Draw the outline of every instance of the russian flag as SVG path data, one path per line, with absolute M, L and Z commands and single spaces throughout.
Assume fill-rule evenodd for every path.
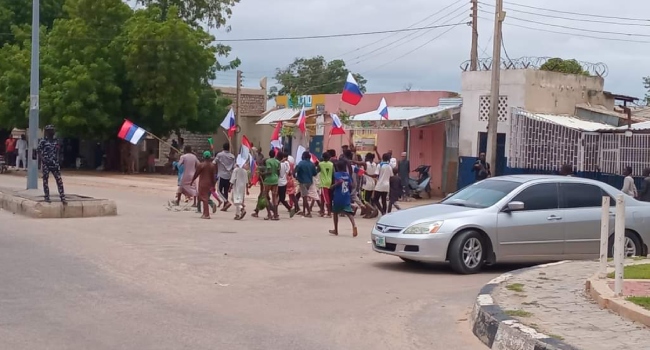
M 297 124 L 302 133 L 305 133 L 306 131 L 306 119 L 304 105 L 301 109 L 301 111 L 297 121 Z
M 242 160 L 245 161 L 249 159 L 251 148 L 252 150 L 252 145 L 251 143 L 245 135 L 242 136 L 240 151 L 239 154 L 240 155 Z
M 146 132 L 145 130 L 139 127 L 128 120 L 125 120 L 123 124 L 118 133 L 118 137 L 127 141 L 135 145 L 139 142 Z
M 256 171 L 257 164 L 256 161 L 255 157 L 250 157 L 250 163 L 251 181 L 251 185 L 255 185 L 258 183 L 259 179 L 259 177 Z
M 276 149 L 282 149 L 282 139 L 281 135 L 282 125 L 283 127 L 282 121 L 278 121 L 272 135 L 271 140 L 271 148 Z
M 345 134 L 345 130 L 343 129 L 343 125 L 339 117 L 335 114 L 330 114 L 333 123 L 332 128 L 330 131 L 330 135 L 341 135 Z
M 236 131 L 236 127 L 234 110 L 231 108 L 226 116 L 222 122 L 220 126 L 226 130 L 228 134 L 228 137 L 232 137 Z
M 382 98 L 382 99 L 378 108 L 377 111 L 380 114 L 382 118 L 388 120 L 389 118 L 388 111 L 388 107 L 385 98 Z
M 352 105 L 356 105 L 359 103 L 363 96 L 358 84 L 354 78 L 353 74 L 349 72 L 343 89 L 342 96 L 342 101 Z
M 311 162 L 315 164 L 319 162 L 318 158 L 315 154 L 311 153 L 310 152 L 311 158 Z

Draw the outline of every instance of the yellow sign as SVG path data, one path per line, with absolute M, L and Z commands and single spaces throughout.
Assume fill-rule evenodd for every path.
M 367 132 L 362 134 L 358 133 L 354 133 L 353 138 L 353 142 L 358 152 L 365 153 L 370 152 L 374 152 L 374 148 L 377 142 L 377 133 L 373 132 Z
M 275 101 L 277 106 L 282 106 L 285 108 L 293 108 L 298 109 L 303 106 L 307 109 L 315 108 L 319 105 L 325 105 L 325 101 L 326 95 L 322 94 L 317 95 L 304 95 L 298 97 L 298 106 L 292 106 L 289 102 L 288 96 L 284 95 L 275 97 Z

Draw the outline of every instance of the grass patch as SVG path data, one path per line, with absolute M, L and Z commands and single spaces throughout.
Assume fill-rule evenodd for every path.
M 506 289 L 511 290 L 509 291 L 519 292 L 519 293 L 524 291 L 524 285 L 520 283 L 512 283 L 514 284 L 510 284 L 506 285 Z
M 648 310 L 650 310 L 650 297 L 627 297 L 626 300 L 638 305 Z
M 531 317 L 533 314 L 527 311 L 523 310 L 507 310 L 506 309 L 505 314 L 512 317 L 520 317 L 524 318 Z
M 637 261 L 639 261 L 647 259 L 647 257 L 641 256 L 636 256 L 632 257 L 632 260 Z
M 550 337 L 561 341 L 564 340 L 564 337 L 554 334 L 546 334 Z
M 650 264 L 640 264 L 638 265 L 632 265 L 624 267 L 624 279 L 650 279 Z M 608 278 L 615 278 L 615 273 L 613 272 L 607 275 Z

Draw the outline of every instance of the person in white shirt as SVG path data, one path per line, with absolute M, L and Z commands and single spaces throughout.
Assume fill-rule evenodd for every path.
M 379 173 L 376 185 L 375 186 L 375 193 L 373 199 L 375 206 L 381 211 L 382 215 L 386 214 L 387 206 L 387 197 L 389 192 L 390 186 L 390 178 L 393 173 L 393 169 L 390 163 L 390 154 L 386 153 L 382 155 L 382 161 L 379 166 Z
M 634 198 L 636 198 L 638 195 L 637 189 L 635 185 L 634 180 L 632 176 L 632 169 L 630 166 L 626 166 L 623 172 L 624 177 L 625 175 L 623 187 L 621 190 L 624 193 Z
M 377 216 L 378 210 L 374 205 L 373 200 L 373 195 L 375 188 L 377 172 L 377 166 L 374 162 L 374 153 L 367 153 L 365 157 L 365 171 L 363 176 L 364 182 L 362 187 L 363 193 L 363 201 L 369 209 L 366 212 L 365 218 L 372 218 Z
M 17 150 L 16 166 L 17 168 L 26 169 L 27 167 L 27 154 L 28 144 L 25 135 L 23 134 L 17 142 L 16 146 Z

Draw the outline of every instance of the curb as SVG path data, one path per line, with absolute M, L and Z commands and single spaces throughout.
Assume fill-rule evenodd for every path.
M 518 270 L 504 274 L 494 279 L 484 286 L 478 295 L 471 314 L 471 323 L 473 334 L 491 349 L 506 350 L 578 350 L 578 349 L 559 340 L 539 332 L 532 328 L 505 314 L 499 305 L 495 303 L 492 294 L 497 287 L 517 274 L 536 269 L 567 263 L 569 261 L 562 261 Z
M 115 202 L 103 199 L 94 199 L 86 201 L 74 201 L 65 206 L 58 202 L 46 203 L 36 201 L 22 197 L 11 191 L 5 191 L 0 189 L 0 208 L 12 213 L 34 218 L 73 218 L 92 217 L 117 216 L 117 207 Z
M 610 287 L 608 285 L 606 279 L 600 279 L 597 273 L 586 281 L 586 292 L 601 308 L 608 309 L 622 317 L 631 321 L 639 323 L 644 325 L 650 328 L 650 311 L 646 310 L 640 306 L 628 301 L 623 297 L 617 297 Z

